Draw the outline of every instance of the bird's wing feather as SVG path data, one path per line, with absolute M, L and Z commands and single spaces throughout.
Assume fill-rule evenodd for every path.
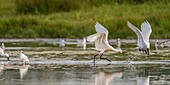
M 97 33 L 103 33 L 108 34 L 108 30 L 103 26 L 97 22 L 96 21 L 95 28 Z
M 95 44 L 96 50 L 103 50 L 111 47 L 109 47 L 110 45 L 108 43 L 107 39 L 107 35 L 103 33 L 101 34 L 100 32 L 100 36 L 95 40 Z
M 27 56 L 23 53 L 20 54 L 20 59 L 24 61 L 29 62 L 29 60 Z
M 127 25 L 136 33 L 138 40 L 138 46 L 142 44 L 142 43 L 146 43 L 145 42 L 143 38 L 142 32 L 136 27 L 129 22 L 127 22 Z
M 143 36 L 144 39 L 147 45 L 149 45 L 149 41 L 150 35 L 152 31 L 151 27 L 148 21 L 146 21 L 141 24 L 141 28 Z
M 92 42 L 93 42 L 100 36 L 101 36 L 102 33 L 96 33 L 87 37 L 87 41 Z

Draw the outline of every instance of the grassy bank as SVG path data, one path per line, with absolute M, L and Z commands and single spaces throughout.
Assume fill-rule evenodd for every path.
M 107 28 L 109 31 L 109 38 L 136 38 L 136 36 L 131 29 L 127 27 L 126 22 L 129 21 L 138 27 L 140 27 L 140 25 L 144 20 L 148 20 L 152 26 L 153 32 L 151 35 L 151 38 L 170 38 L 170 29 L 169 31 L 170 25 L 170 13 L 169 9 L 170 7 L 170 3 L 162 4 L 164 3 L 147 4 L 143 3 L 145 4 L 137 4 L 139 5 L 131 4 L 103 4 L 99 6 L 89 7 L 77 10 L 66 12 L 61 12 L 46 14 L 17 14 L 15 10 L 16 9 L 8 9 L 8 7 L 12 7 L 15 8 L 15 5 L 10 5 L 9 3 L 6 7 L 6 10 L 4 10 L 0 14 L 1 15 L 0 22 L 0 37 L 3 38 L 37 38 L 35 37 L 44 38 L 58 38 L 62 37 L 69 38 L 78 38 L 87 36 L 91 34 L 95 33 L 94 25 L 96 21 L 97 21 Z M 8 0 L 4 2 L 10 2 L 10 0 Z M 1 9 L 3 9 L 3 7 L 0 8 Z

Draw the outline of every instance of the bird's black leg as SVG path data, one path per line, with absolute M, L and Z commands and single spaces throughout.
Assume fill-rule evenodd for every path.
M 149 48 L 147 48 L 147 54 L 149 57 Z
M 147 54 L 148 54 L 147 50 L 144 50 L 144 53 Z
M 94 62 L 93 62 L 95 66 L 95 59 L 98 54 L 97 54 L 95 55 L 94 56 Z
M 100 59 L 103 59 L 108 61 L 110 62 L 112 61 L 107 58 L 102 58 L 103 52 L 100 57 Z
M 8 62 L 10 60 L 8 56 L 7 58 Z

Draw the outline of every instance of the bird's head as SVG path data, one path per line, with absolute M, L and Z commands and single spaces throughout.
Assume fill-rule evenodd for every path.
M 20 53 L 24 53 L 25 52 L 21 50 Z

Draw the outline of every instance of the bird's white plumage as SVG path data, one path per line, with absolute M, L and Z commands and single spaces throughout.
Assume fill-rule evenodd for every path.
M 102 33 L 97 33 L 92 35 L 91 35 L 87 37 L 87 41 L 92 42 L 94 42 L 97 38 L 101 36 Z
M 152 31 L 151 27 L 148 21 L 146 21 L 141 24 L 141 29 L 143 36 L 143 37 L 145 41 L 148 46 L 149 47 L 150 47 L 149 44 L 150 46 L 149 42 L 149 38 Z
M 5 46 L 3 42 L 1 45 L 1 48 L 5 50 Z
M 0 55 L 3 54 L 4 54 L 4 50 L 0 47 Z
M 108 30 L 103 26 L 97 22 L 96 21 L 95 28 L 97 33 L 103 33 L 108 34 Z
M 140 49 L 143 49 L 150 48 L 149 38 L 152 31 L 150 26 L 148 22 L 146 21 L 147 22 L 143 22 L 141 26 L 142 32 L 136 27 L 129 22 L 127 22 L 127 24 L 129 27 L 130 28 L 136 33 L 138 39 L 137 43 L 139 44 L 137 44 Z
M 24 51 L 21 51 L 19 56 L 20 60 L 24 63 L 29 63 L 29 59 L 28 58 L 23 52 Z
M 3 50 L 1 46 L 0 48 L 0 56 L 6 57 L 9 58 L 9 55 L 8 54 L 4 52 L 4 48 Z
M 114 49 L 110 44 L 109 46 L 108 39 L 108 30 L 100 24 L 97 22 L 96 21 L 95 28 L 97 33 L 94 34 L 87 37 L 87 41 L 94 42 L 95 42 L 96 51 L 97 50 L 98 50 L 102 52 L 103 52 L 109 49 L 110 50 L 112 50 L 118 52 L 122 52 L 122 50 L 120 49 Z

